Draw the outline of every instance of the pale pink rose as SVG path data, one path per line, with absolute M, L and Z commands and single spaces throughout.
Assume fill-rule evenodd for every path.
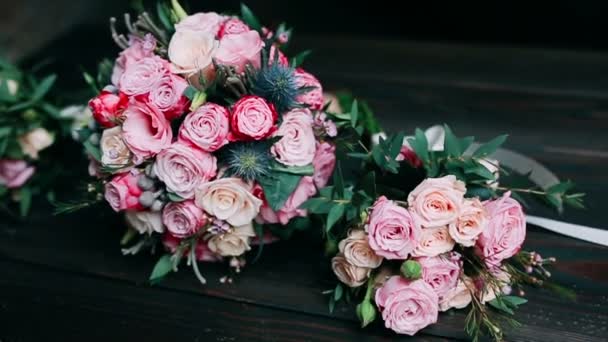
M 361 267 L 355 266 L 348 262 L 346 258 L 341 254 L 336 255 L 338 256 L 333 257 L 331 263 L 332 269 L 337 278 L 343 283 L 349 287 L 353 288 L 358 287 L 364 284 L 367 280 L 371 272 L 371 268 Z
M 317 143 L 317 148 L 313 162 L 314 170 L 313 177 L 315 185 L 318 190 L 326 186 L 333 173 L 335 167 L 336 161 L 336 157 L 335 153 L 336 149 L 335 145 L 331 144 L 327 142 Z
M 149 92 L 148 99 L 149 103 L 157 107 L 160 111 L 164 113 L 165 117 L 170 120 L 180 117 L 185 111 L 188 106 L 189 102 L 188 98 L 184 94 L 185 89 L 189 86 L 186 80 L 179 76 L 171 74 L 163 77 L 154 89 Z
M 195 249 L 195 255 L 197 260 L 205 262 L 218 262 L 222 260 L 222 257 L 214 253 L 209 249 L 208 242 L 202 239 L 198 239 Z M 176 237 L 169 233 L 165 233 L 162 238 L 162 242 L 167 251 L 169 251 L 172 255 L 176 252 L 182 241 L 182 239 Z M 190 251 L 189 247 L 184 248 L 184 255 L 189 255 Z
M 471 303 L 472 299 L 471 291 L 474 291 L 475 287 L 471 279 L 465 276 L 464 277 L 464 282 L 462 278 L 458 279 L 457 285 L 453 288 L 449 290 L 439 302 L 439 309 L 443 312 L 453 308 L 458 309 L 462 309 L 466 307 Z
M 126 145 L 123 138 L 122 128 L 119 126 L 104 130 L 100 141 L 101 157 L 101 164 L 116 170 L 123 170 L 131 164 L 132 154 Z
M 222 23 L 217 35 L 220 40 L 223 36 L 233 34 L 238 34 L 250 31 L 250 29 L 244 22 L 237 18 L 230 18 Z
M 152 211 L 127 211 L 125 214 L 125 219 L 128 226 L 133 229 L 137 231 L 141 234 L 146 234 L 150 235 L 153 233 L 162 233 L 166 230 L 162 222 L 162 217 L 160 212 Z
M 140 204 L 139 199 L 143 191 L 138 187 L 138 174 L 131 172 L 121 174 L 117 175 L 109 182 L 105 186 L 105 198 L 114 211 L 118 212 L 124 210 L 137 210 L 135 211 L 143 210 L 143 206 Z
M 339 243 L 339 250 L 344 256 L 348 262 L 355 266 L 362 267 L 371 268 L 373 269 L 379 267 L 382 262 L 383 257 L 376 254 L 371 248 L 365 231 L 358 229 L 354 229 L 349 232 L 347 237 Z
M 219 149 L 223 146 L 229 143 L 228 137 L 229 129 L 229 112 L 225 107 L 209 102 L 200 107 L 195 111 L 187 115 L 179 130 L 179 136 L 180 140 L 186 141 L 198 147 L 207 152 L 213 152 Z
M 304 87 L 313 87 L 314 89 L 308 91 L 302 94 L 297 97 L 297 101 L 303 104 L 307 105 L 313 110 L 321 110 L 324 105 L 324 99 L 322 86 L 316 77 L 302 69 L 297 69 L 295 73 L 296 79 L 296 83 L 299 88 Z
M 276 137 L 283 137 L 271 147 L 271 152 L 278 162 L 288 166 L 306 166 L 313 162 L 316 151 L 316 139 L 312 127 L 312 115 L 308 109 L 297 108 L 283 115 L 283 121 L 274 135 Z
M 181 32 L 188 31 L 197 33 L 202 34 L 208 34 L 214 37 L 217 35 L 219 30 L 226 18 L 214 12 L 201 12 L 189 16 L 179 21 L 175 26 L 176 32 Z
M 279 48 L 276 47 L 276 45 L 272 45 L 269 52 L 269 57 L 268 64 L 271 65 L 276 61 L 278 61 L 279 65 L 286 67 L 289 67 L 289 61 L 287 57 L 281 52 Z
M 230 119 L 230 125 L 231 131 L 229 137 L 231 141 L 261 140 L 266 138 L 276 131 L 276 123 L 278 116 L 274 106 L 261 97 L 251 95 L 243 97 L 232 106 L 232 113 Z
M 389 259 L 405 260 L 418 244 L 421 234 L 421 228 L 408 210 L 395 204 L 382 195 L 374 204 L 366 228 L 371 248 L 379 255 Z
M 112 84 L 118 87 L 120 86 L 120 79 L 127 68 L 144 58 L 154 56 L 154 52 L 156 48 L 156 40 L 153 35 L 148 33 L 144 37 L 143 39 L 139 37 L 131 35 L 129 38 L 129 47 L 121 52 L 115 62 L 111 78 Z
M 376 291 L 375 298 L 375 303 L 382 315 L 386 328 L 391 329 L 400 334 L 406 334 L 412 336 L 422 329 L 437 322 L 438 316 L 438 298 L 432 287 L 422 280 L 409 281 L 400 276 L 393 276 L 380 288 Z
M 337 136 L 337 128 L 335 124 L 332 120 L 328 119 L 326 113 L 321 112 L 317 112 L 314 116 L 313 127 L 316 136 L 322 137 L 326 136 L 333 137 Z
M 215 58 L 219 64 L 236 67 L 235 68 L 238 73 L 243 72 L 246 65 L 250 63 L 256 68 L 260 68 L 261 58 L 261 51 L 264 46 L 264 44 L 258 32 L 252 30 L 243 33 L 226 35 L 221 38 L 219 47 L 216 53 Z
M 183 198 L 188 199 L 194 198 L 195 192 L 203 183 L 207 182 L 215 177 L 217 173 L 217 162 L 216 157 L 195 147 L 178 141 L 162 151 L 157 156 L 154 165 L 154 171 L 157 176 L 166 186 L 167 190 Z
M 284 225 L 288 224 L 291 219 L 295 217 L 303 217 L 307 215 L 307 210 L 298 208 L 316 193 L 316 188 L 314 184 L 313 177 L 308 176 L 304 176 L 294 191 L 286 201 L 283 207 L 279 211 L 275 212 L 267 205 L 263 205 L 260 210 L 260 216 L 265 223 L 280 223 Z
M 120 80 L 120 90 L 129 96 L 146 94 L 155 89 L 164 76 L 168 74 L 168 62 L 157 56 L 143 58 L 136 62 L 126 69 Z
M 134 160 L 135 164 L 141 164 L 145 159 L 153 156 L 169 146 L 172 141 L 172 129 L 170 123 L 160 111 L 154 106 L 135 101 L 129 104 L 124 113 L 125 119 L 123 126 L 123 137 L 128 147 L 134 155 Z
M 173 35 L 169 44 L 168 51 L 169 59 L 173 65 L 173 70 L 175 73 L 184 74 L 197 77 L 201 73 L 206 75 L 210 73 L 213 68 L 212 62 L 217 50 L 218 44 L 213 35 L 186 30 L 184 31 L 178 31 Z
M 462 264 L 460 256 L 456 253 L 443 256 L 418 258 L 417 260 L 422 267 L 422 279 L 432 287 L 436 293 L 440 302 L 447 293 L 447 292 L 456 287 L 462 268 Z
M 213 236 L 208 242 L 208 246 L 212 252 L 225 257 L 235 257 L 243 255 L 245 252 L 250 250 L 250 244 L 251 238 L 255 236 L 252 222 L 249 223 L 243 226 L 235 227 L 229 232 L 225 234 Z
M 95 121 L 105 128 L 113 127 L 120 124 L 124 111 L 128 104 L 128 97 L 122 93 L 115 94 L 108 91 L 102 91 L 98 96 L 90 100 L 88 104 L 94 117 Z
M 455 242 L 450 236 L 447 226 L 431 228 L 423 228 L 421 232 L 421 237 L 419 242 L 412 254 L 412 256 L 421 257 L 423 256 L 428 257 L 433 257 L 454 250 Z
M 29 166 L 26 161 L 20 160 L 2 159 L 0 162 L 0 185 L 5 187 L 11 189 L 19 188 L 29 180 L 36 170 L 33 166 Z
M 526 222 L 522 207 L 517 201 L 510 197 L 510 193 L 506 192 L 502 197 L 495 200 L 484 202 L 484 207 L 487 213 L 489 220 L 484 231 L 478 238 L 476 246 L 479 253 L 484 259 L 489 266 L 498 266 L 502 260 L 507 259 L 513 256 L 520 250 L 526 235 Z
M 44 128 L 38 127 L 18 137 L 17 139 L 23 153 L 33 159 L 38 159 L 39 155 L 39 152 L 47 148 L 53 144 L 55 138 L 51 133 Z
M 196 193 L 196 204 L 210 215 L 214 216 L 218 219 L 226 221 L 231 225 L 235 227 L 243 226 L 252 222 L 254 218 L 258 215 L 262 202 L 251 193 L 251 186 L 244 182 L 238 178 L 223 178 L 202 184 Z
M 449 225 L 449 232 L 452 238 L 458 243 L 466 247 L 470 247 L 474 245 L 479 235 L 482 233 L 486 226 L 487 222 L 487 216 L 486 211 L 482 203 L 476 198 L 472 199 L 465 199 L 462 206 L 461 213 L 456 222 Z
M 444 226 L 453 223 L 459 217 L 466 190 L 464 183 L 458 180 L 452 174 L 441 178 L 427 178 L 410 193 L 408 197 L 408 202 L 410 210 L 416 215 L 420 223 L 423 228 L 428 228 Z
M 166 205 L 163 209 L 162 216 L 162 220 L 169 233 L 178 238 L 186 238 L 195 234 L 207 223 L 208 219 L 204 212 L 195 205 L 194 201 L 190 200 L 188 200 L 181 202 L 172 202 Z

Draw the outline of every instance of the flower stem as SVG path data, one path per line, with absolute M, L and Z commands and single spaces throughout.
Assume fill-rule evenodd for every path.
M 192 244 L 191 246 L 190 255 L 191 264 L 194 272 L 199 281 L 204 285 L 206 284 L 206 280 L 202 275 L 198 267 L 198 263 L 196 259 L 196 239 Z

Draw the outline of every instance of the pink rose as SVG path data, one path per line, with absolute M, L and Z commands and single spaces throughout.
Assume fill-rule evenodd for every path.
M 196 191 L 203 183 L 207 182 L 216 176 L 217 170 L 217 161 L 214 156 L 182 142 L 178 141 L 158 154 L 154 166 L 154 171 L 158 178 L 165 183 L 167 190 L 185 199 L 190 199 L 194 197 Z
M 428 228 L 423 228 L 421 232 L 421 237 L 419 242 L 412 254 L 414 256 L 419 257 L 423 256 L 428 257 L 432 257 L 451 251 L 454 247 L 455 243 L 450 235 L 447 227 L 443 226 L 444 227 Z
M 214 253 L 209 249 L 208 242 L 202 239 L 198 239 L 195 249 L 195 255 L 197 260 L 207 262 L 217 262 L 222 260 L 222 257 Z M 173 254 L 177 251 L 177 249 L 182 241 L 182 239 L 176 237 L 169 233 L 163 234 L 162 242 L 166 250 Z M 184 248 L 184 255 L 188 255 L 190 248 Z
M 229 129 L 229 113 L 226 108 L 216 104 L 209 102 L 200 107 L 195 111 L 187 115 L 180 128 L 179 134 L 179 138 L 196 146 L 207 152 L 213 152 L 219 149 L 223 146 L 229 143 L 228 137 Z
M 131 151 L 135 155 L 134 162 L 139 165 L 145 159 L 151 157 L 170 145 L 172 141 L 172 131 L 170 123 L 160 111 L 152 105 L 134 101 L 127 108 L 124 113 L 125 119 L 123 126 L 123 138 Z
M 154 56 L 154 52 L 156 48 L 156 40 L 152 34 L 146 34 L 143 39 L 133 35 L 129 37 L 130 41 L 129 42 L 130 46 L 121 52 L 114 65 L 111 80 L 112 84 L 118 87 L 120 86 L 120 79 L 127 68 L 144 58 Z
M 458 180 L 452 174 L 441 178 L 427 178 L 410 193 L 408 197 L 408 202 L 410 210 L 417 216 L 423 228 L 428 228 L 444 226 L 455 222 L 460 215 L 461 208 L 466 190 L 464 183 Z
M 140 204 L 139 199 L 143 191 L 138 187 L 138 174 L 131 172 L 127 172 L 116 176 L 109 182 L 105 186 L 105 198 L 114 211 L 118 212 L 122 210 L 143 210 L 143 206 Z
M 479 237 L 476 244 L 479 254 L 485 258 L 485 261 L 488 266 L 498 266 L 502 260 L 512 257 L 519 251 L 525 239 L 526 233 L 526 222 L 522 207 L 517 201 L 510 197 L 510 193 L 508 192 L 498 199 L 484 202 L 484 207 L 489 218 L 486 228 Z
M 275 60 L 278 61 L 279 65 L 286 67 L 289 67 L 289 61 L 287 57 L 275 46 L 277 45 L 272 45 L 269 52 L 269 60 L 267 64 L 272 65 Z
M 265 223 L 281 223 L 282 225 L 286 225 L 293 218 L 298 216 L 303 217 L 307 215 L 307 211 L 298 207 L 301 205 L 316 193 L 316 189 L 314 184 L 313 177 L 305 176 L 300 181 L 298 186 L 286 201 L 283 207 L 277 212 L 275 212 L 267 205 L 262 206 L 260 210 L 260 216 Z
M 128 97 L 122 93 L 114 94 L 108 91 L 103 91 L 97 96 L 89 101 L 89 106 L 92 112 L 94 118 L 103 128 L 110 128 L 119 124 L 123 113 L 128 103 Z
M 449 225 L 449 232 L 452 238 L 458 243 L 466 247 L 470 247 L 474 245 L 478 237 L 483 231 L 487 223 L 487 216 L 483 204 L 476 198 L 474 199 L 465 199 L 461 210 L 461 214 L 455 222 Z
M 245 96 L 233 105 L 230 123 L 231 132 L 229 139 L 233 141 L 261 140 L 271 135 L 276 129 L 277 113 L 273 105 L 262 98 L 257 96 Z
M 163 77 L 168 74 L 168 62 L 157 56 L 143 58 L 127 68 L 120 79 L 120 90 L 129 96 L 146 94 L 155 89 Z
M 422 279 L 433 288 L 439 299 L 440 302 L 448 292 L 456 287 L 462 268 L 462 263 L 460 260 L 460 256 L 456 253 L 450 254 L 452 255 L 432 257 L 424 257 L 417 259 L 422 267 Z
M 0 162 L 0 185 L 10 189 L 20 188 L 35 172 L 35 168 L 32 166 L 28 166 L 27 162 L 23 160 L 2 159 Z
M 306 166 L 313 162 L 316 151 L 316 139 L 312 127 L 312 115 L 308 109 L 297 108 L 283 115 L 283 120 L 277 131 L 275 132 L 274 136 L 282 138 L 271 147 L 271 154 L 281 163 L 288 166 Z
M 207 222 L 207 217 L 203 211 L 195 205 L 194 201 L 190 200 L 188 200 L 181 202 L 171 202 L 164 207 L 162 215 L 163 224 L 167 227 L 167 231 L 174 236 L 180 238 L 186 238 L 191 236 L 198 232 Z
M 438 298 L 432 287 L 422 280 L 409 281 L 399 276 L 393 276 L 379 289 L 375 293 L 375 302 L 381 313 L 386 327 L 400 334 L 406 334 L 411 336 L 429 325 L 437 322 L 438 316 Z
M 187 31 L 194 32 L 201 34 L 211 34 L 214 38 L 217 34 L 226 18 L 214 12 L 201 12 L 189 16 L 179 21 L 175 26 L 176 32 L 183 32 Z
M 312 110 L 321 110 L 324 105 L 324 99 L 322 86 L 316 77 L 302 69 L 297 69 L 295 73 L 297 86 L 301 88 L 302 87 L 313 87 L 315 88 L 298 96 L 297 100 L 301 103 L 308 105 Z
M 188 87 L 188 83 L 182 77 L 172 74 L 168 74 L 161 79 L 154 89 L 152 89 L 148 95 L 148 101 L 162 112 L 168 120 L 171 120 L 181 116 L 186 109 L 189 103 L 188 98 L 184 96 L 184 90 Z
M 227 20 L 222 23 L 217 35 L 220 39 L 226 35 L 244 33 L 251 30 L 244 22 L 237 18 L 232 18 Z
M 335 153 L 336 147 L 328 142 L 317 143 L 317 149 L 313 161 L 314 170 L 313 177 L 315 185 L 318 189 L 320 189 L 326 186 L 333 173 L 336 162 L 336 157 Z
M 462 309 L 466 307 L 471 303 L 472 299 L 471 291 L 475 289 L 474 285 L 471 279 L 465 276 L 463 281 L 462 279 L 458 279 L 457 285 L 453 288 L 449 290 L 439 302 L 439 308 L 441 312 L 446 311 L 452 308 L 458 309 Z
M 264 44 L 258 32 L 251 30 L 244 33 L 224 35 L 220 41 L 219 47 L 216 53 L 215 58 L 219 64 L 235 67 L 237 72 L 239 73 L 243 72 L 246 65 L 250 62 L 255 68 L 259 68 L 261 63 L 260 59 L 261 55 L 260 52 L 264 45 Z
M 421 228 L 410 213 L 404 208 L 397 205 L 383 196 L 374 203 L 366 228 L 368 235 L 371 248 L 379 255 L 389 259 L 394 259 L 405 260 L 417 245 L 421 235 Z

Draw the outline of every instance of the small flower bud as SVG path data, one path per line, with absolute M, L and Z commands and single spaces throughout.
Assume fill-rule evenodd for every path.
M 150 191 L 145 191 L 139 196 L 139 201 L 141 205 L 147 208 L 151 207 L 154 203 L 156 199 L 154 193 Z
M 141 189 L 145 191 L 152 190 L 154 186 L 154 181 L 150 178 L 143 174 L 139 176 L 138 181 L 138 185 Z
M 100 135 L 97 133 L 92 133 L 89 138 L 89 142 L 94 145 L 99 145 L 100 141 Z
M 533 272 L 533 268 L 530 266 L 526 266 L 525 271 L 526 273 L 531 274 Z
M 151 205 L 150 209 L 155 212 L 157 212 L 161 211 L 164 206 L 164 202 L 161 202 L 163 201 L 156 199 L 152 205 Z
M 376 319 L 376 309 L 370 300 L 365 300 L 357 305 L 356 309 L 357 315 L 361 323 L 362 327 L 366 327 L 368 325 Z
M 400 270 L 402 275 L 407 279 L 414 280 L 419 279 L 422 275 L 422 268 L 419 262 L 418 262 L 414 260 L 406 260 L 401 266 Z

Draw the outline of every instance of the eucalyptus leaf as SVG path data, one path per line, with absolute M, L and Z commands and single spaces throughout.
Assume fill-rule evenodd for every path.
M 445 137 L 445 141 L 444 146 L 446 153 L 447 151 L 448 156 L 457 157 L 461 156 L 463 152 L 459 139 L 456 137 L 448 125 L 444 125 Z
M 83 143 L 83 144 L 87 153 L 97 161 L 100 162 L 101 160 L 102 153 L 99 146 L 94 145 L 88 140 Z
M 330 210 L 328 214 L 326 227 L 326 231 L 329 232 L 337 222 L 341 219 L 344 214 L 345 210 L 345 206 L 343 204 L 337 203 L 339 204 L 334 204 L 334 205 Z
M 508 136 L 509 135 L 501 135 L 482 145 L 473 153 L 473 156 L 478 158 L 485 157 L 492 154 L 493 153 L 507 140 Z
M 163 279 L 166 275 L 172 271 L 172 265 L 171 256 L 168 254 L 164 255 L 157 261 L 149 278 L 149 282 L 156 283 Z
M 343 175 L 341 165 L 339 161 L 338 161 L 333 175 L 333 179 L 334 191 L 335 195 L 339 198 L 343 198 L 344 196 L 344 190 L 345 188 Z
M 275 211 L 277 211 L 281 209 L 289 197 L 296 189 L 302 177 L 301 175 L 295 175 L 290 173 L 280 172 L 271 172 L 269 175 L 261 177 L 258 180 L 262 187 L 263 188 L 265 197 L 270 207 Z
M 171 202 L 182 202 L 187 200 L 176 194 L 171 192 L 168 192 L 166 193 L 168 198 Z
M 296 55 L 293 59 L 292 57 L 291 65 L 293 68 L 297 68 L 301 66 L 305 60 L 312 52 L 311 50 L 305 50 Z

